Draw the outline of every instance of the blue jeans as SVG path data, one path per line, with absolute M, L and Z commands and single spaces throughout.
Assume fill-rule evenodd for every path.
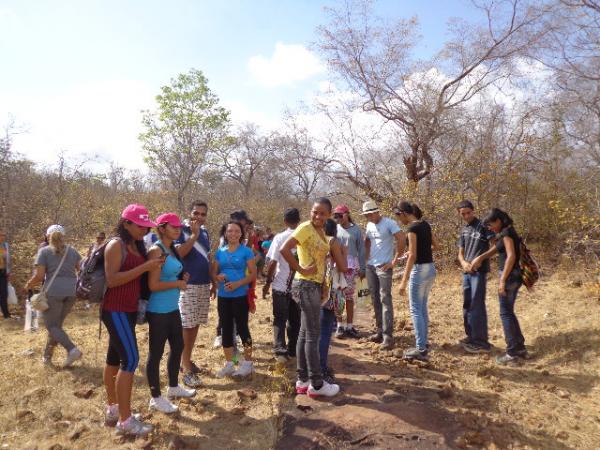
M 320 321 L 321 300 L 322 288 L 321 283 L 304 280 L 294 280 L 292 287 L 292 293 L 294 300 L 298 303 L 301 314 L 301 323 L 296 348 L 298 380 L 306 381 L 310 378 L 311 384 L 318 389 L 323 385 L 319 353 Z
M 328 366 L 328 354 L 330 345 L 331 337 L 336 325 L 336 319 L 334 311 L 329 309 L 321 308 L 320 319 L 320 326 L 321 330 L 319 342 L 319 347 L 320 363 L 322 372 L 325 372 Z
M 485 301 L 486 295 L 487 273 L 474 272 L 476 273 L 465 273 L 463 276 L 463 315 L 465 332 L 471 343 L 484 348 L 491 348 L 488 339 L 488 328 L 487 315 Z
M 415 264 L 410 274 L 409 283 L 409 298 L 410 308 L 416 340 L 416 348 L 421 351 L 425 351 L 428 340 L 428 310 L 427 308 L 428 296 L 431 290 L 436 274 L 436 270 L 433 263 L 428 263 L 424 264 Z
M 506 295 L 499 295 L 500 315 L 503 327 L 507 349 L 507 353 L 512 356 L 516 356 L 521 351 L 525 350 L 525 340 L 520 328 L 518 320 L 514 312 L 514 308 L 518 291 L 522 284 L 520 274 L 511 274 L 505 284 Z

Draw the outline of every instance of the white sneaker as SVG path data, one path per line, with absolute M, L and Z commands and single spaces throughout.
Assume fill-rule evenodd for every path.
M 116 426 L 117 422 L 118 422 L 119 418 L 118 404 L 111 405 L 107 405 L 105 408 L 105 426 L 112 427 Z M 141 421 L 142 417 L 140 413 L 131 414 L 136 420 Z
M 76 347 L 75 347 L 69 351 L 66 358 L 64 365 L 64 367 L 70 367 L 72 364 L 83 356 L 82 352 Z
M 214 349 L 222 347 L 222 337 L 220 336 L 216 336 L 213 343 L 213 347 Z
M 168 387 L 167 393 L 167 397 L 170 398 L 174 398 L 191 397 L 195 395 L 197 390 L 193 389 L 187 389 L 184 387 L 180 385 L 179 385 L 175 387 Z
M 338 384 L 330 384 L 323 380 L 323 384 L 321 388 L 317 390 L 311 384 L 307 391 L 307 395 L 312 398 L 316 398 L 322 396 L 329 397 L 333 397 L 339 393 L 340 388 Z
M 228 361 L 223 368 L 218 371 L 216 375 L 217 378 L 224 378 L 228 376 L 231 376 L 235 371 L 235 367 L 233 363 L 234 362 Z
M 307 379 L 307 381 L 296 380 L 296 393 L 302 395 L 306 394 L 310 385 L 310 383 Z
M 254 373 L 253 363 L 250 361 L 242 361 L 238 369 L 233 372 L 232 376 L 236 377 L 246 377 Z
M 167 399 L 161 396 L 155 398 L 151 398 L 149 404 L 149 409 L 159 411 L 168 414 L 174 413 L 178 411 L 178 407 L 172 403 Z
M 144 436 L 152 431 L 152 425 L 144 423 L 132 416 L 131 415 L 128 419 L 123 422 L 118 422 L 116 426 L 116 430 L 117 434 L 139 436 Z

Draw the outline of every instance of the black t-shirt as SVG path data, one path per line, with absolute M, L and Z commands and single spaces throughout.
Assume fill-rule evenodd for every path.
M 494 233 L 488 230 L 479 219 L 475 218 L 471 223 L 465 225 L 462 230 L 459 240 L 459 247 L 463 249 L 465 261 L 470 262 L 474 260 L 478 256 L 489 250 L 489 241 L 494 237 Z M 482 263 L 477 272 L 484 273 L 489 272 L 490 265 L 489 263 L 489 259 L 485 259 Z
M 511 271 L 519 270 L 520 250 L 520 245 L 521 239 L 518 235 L 513 227 L 509 226 L 504 229 L 499 233 L 497 237 L 496 248 L 498 252 L 499 262 L 499 270 L 503 271 L 506 262 L 507 256 L 503 238 L 508 237 L 512 239 L 513 241 L 516 255 L 516 259 L 513 267 Z
M 415 264 L 424 264 L 433 262 L 431 245 L 432 247 L 432 234 L 430 224 L 423 220 L 412 223 L 408 228 L 408 233 L 415 233 L 417 238 L 417 243 L 416 247 L 417 251 L 417 256 Z

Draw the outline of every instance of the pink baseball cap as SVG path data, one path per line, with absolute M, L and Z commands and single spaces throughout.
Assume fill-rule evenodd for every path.
M 183 226 L 182 222 L 181 222 L 179 217 L 174 213 L 165 213 L 163 214 L 162 214 L 156 218 L 156 223 L 159 225 L 164 224 L 168 224 L 174 227 L 175 227 L 179 228 Z
M 129 204 L 123 211 L 121 215 L 122 218 L 130 221 L 139 226 L 144 227 L 154 227 L 157 225 L 150 220 L 148 211 L 144 205 L 138 204 Z
M 348 207 L 348 206 L 342 204 L 337 206 L 336 206 L 333 212 L 339 214 L 349 213 L 350 211 Z

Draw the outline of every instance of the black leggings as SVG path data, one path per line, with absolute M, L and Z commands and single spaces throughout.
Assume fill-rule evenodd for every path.
M 5 319 L 10 317 L 8 305 L 8 277 L 5 269 L 0 269 L 0 305 L 2 313 Z
M 107 329 L 109 336 L 109 345 L 106 357 L 106 364 L 110 366 L 119 366 L 122 371 L 132 373 L 136 370 L 139 360 L 139 356 L 135 330 L 137 312 L 114 312 L 102 310 L 101 318 Z
M 248 325 L 248 320 L 249 310 L 247 296 L 241 297 L 218 297 L 218 310 L 219 320 L 222 326 L 222 344 L 224 348 L 230 348 L 234 346 L 233 338 L 234 322 L 244 347 L 248 348 L 252 346 L 252 341 Z
M 147 312 L 146 314 L 149 326 L 149 354 L 146 369 L 149 386 L 151 391 L 151 395 L 155 398 L 161 396 L 159 369 L 162 356 L 164 352 L 165 343 L 169 341 L 170 351 L 167 365 L 170 388 L 178 386 L 178 377 L 184 343 L 183 338 L 183 330 L 179 309 L 168 313 L 157 313 Z

